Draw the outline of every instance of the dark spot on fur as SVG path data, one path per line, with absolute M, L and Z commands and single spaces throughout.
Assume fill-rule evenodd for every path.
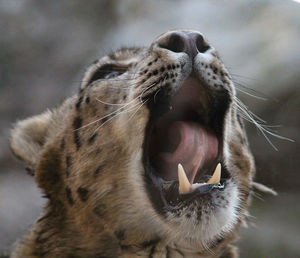
M 225 84 L 228 84 L 227 80 L 225 78 L 221 77 L 221 81 Z
M 72 195 L 71 189 L 68 187 L 66 187 L 65 190 L 67 200 L 70 205 L 73 205 L 74 203 L 74 201 Z
M 71 158 L 70 154 L 67 154 L 66 157 L 66 174 L 67 178 L 69 175 L 71 163 Z
M 202 213 L 202 212 L 200 209 L 197 213 L 197 221 L 201 221 Z
M 150 78 L 152 74 L 153 73 L 148 73 L 147 77 Z
M 57 196 L 57 192 L 60 189 L 62 180 L 61 179 L 61 174 L 64 170 L 64 167 L 62 166 L 61 155 L 60 149 L 52 146 L 49 146 L 43 153 L 40 159 L 38 167 L 36 169 L 36 179 L 38 183 L 39 187 L 43 188 L 46 194 L 51 194 L 54 192 Z
M 152 62 L 150 62 L 146 65 L 151 66 L 152 64 Z
M 157 75 L 158 74 L 158 70 L 154 70 L 153 73 L 153 75 Z
M 212 76 L 212 79 L 215 80 L 216 80 L 216 76 Z
M 109 116 L 103 118 L 102 117 L 101 122 L 104 123 L 109 119 Z
M 160 72 L 164 72 L 165 71 L 165 67 L 161 67 L 160 70 Z
M 106 211 L 106 205 L 104 204 L 100 204 L 96 206 L 93 210 L 93 211 L 97 216 L 102 217 L 105 215 Z
M 79 187 L 77 190 L 77 192 L 81 201 L 83 202 L 87 201 L 88 197 L 88 192 L 89 192 L 86 188 L 82 187 Z
M 102 170 L 102 166 L 98 166 L 94 173 L 96 175 L 98 175 Z
M 63 150 L 65 149 L 65 138 L 62 138 L 60 146 L 60 149 Z
M 119 230 L 114 232 L 116 233 L 115 234 L 117 238 L 119 241 L 123 241 L 125 238 L 125 230 Z
M 156 245 L 155 245 L 150 249 L 149 258 L 153 258 L 154 253 L 155 251 Z
M 177 68 L 176 67 L 173 63 L 172 68 L 173 69 Z
M 78 100 L 76 104 L 76 109 L 79 110 L 83 99 L 83 96 L 81 96 Z
M 86 97 L 85 102 L 87 104 L 91 103 L 90 102 L 90 97 L 88 97 L 90 96 Z
M 191 216 L 190 212 L 189 214 L 188 212 L 186 215 L 187 218 L 190 218 Z
M 125 93 L 122 98 L 123 98 L 124 101 L 127 97 L 127 95 Z
M 174 79 L 171 81 L 174 83 L 177 81 Z
M 171 70 L 172 66 L 171 68 L 171 65 L 168 65 L 167 68 L 169 70 Z
M 148 71 L 148 70 L 149 69 L 144 70 L 143 74 L 144 73 L 145 75 Z
M 141 243 L 141 247 L 144 248 L 146 248 L 157 244 L 160 240 L 160 238 L 157 238 L 147 241 Z
M 126 250 L 130 249 L 130 246 L 128 245 L 121 244 L 123 243 L 121 242 L 125 240 L 125 230 L 117 230 L 119 231 L 115 231 L 115 233 L 114 233 L 116 237 L 119 241 L 119 244 L 122 250 Z
M 170 258 L 170 251 L 168 246 L 166 246 L 166 258 Z
M 180 64 L 177 64 L 176 67 L 179 68 L 180 66 Z
M 91 144 L 93 143 L 98 135 L 96 131 L 94 134 L 93 132 L 93 135 L 88 139 L 88 143 Z
M 81 146 L 80 137 L 79 138 L 79 133 L 78 129 L 82 126 L 82 121 L 81 117 L 77 116 L 74 120 L 73 122 L 74 134 L 74 142 L 78 151 Z

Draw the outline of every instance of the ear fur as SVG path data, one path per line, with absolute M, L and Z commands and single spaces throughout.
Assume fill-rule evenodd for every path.
M 14 155 L 22 160 L 26 163 L 28 167 L 34 169 L 37 163 L 42 149 L 46 141 L 48 134 L 49 130 L 49 126 L 52 116 L 52 112 L 48 110 L 47 111 L 39 115 L 31 117 L 21 121 L 17 122 L 16 126 L 12 129 L 11 134 L 10 144 L 12 151 Z

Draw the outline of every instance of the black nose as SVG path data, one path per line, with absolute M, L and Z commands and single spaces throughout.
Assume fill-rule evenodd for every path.
M 179 32 L 171 32 L 173 33 L 167 35 L 159 40 L 158 45 L 162 48 L 164 48 L 176 53 L 183 52 L 187 53 L 191 58 L 194 58 L 199 52 L 202 53 L 206 52 L 210 47 L 205 41 L 203 37 L 200 33 L 194 32 L 189 33 Z

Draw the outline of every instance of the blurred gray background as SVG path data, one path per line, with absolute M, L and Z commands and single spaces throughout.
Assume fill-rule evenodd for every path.
M 14 243 L 30 226 L 37 218 L 44 203 L 32 177 L 26 174 L 23 164 L 12 156 L 8 145 L 9 131 L 15 121 L 41 112 L 58 104 L 66 97 L 77 91 L 85 67 L 92 61 L 106 53 L 121 46 L 130 46 L 149 45 L 153 39 L 161 33 L 174 28 L 189 28 L 201 31 L 218 50 L 239 88 L 239 96 L 251 110 L 272 125 L 282 125 L 276 129 L 279 134 L 294 139 L 294 143 L 269 137 L 278 150 L 276 152 L 252 124 L 247 124 L 252 147 L 257 163 L 257 181 L 265 184 L 277 190 L 279 195 L 275 197 L 258 194 L 253 198 L 253 204 L 250 210 L 252 217 L 248 228 L 242 230 L 240 239 L 237 243 L 240 248 L 241 257 L 300 257 L 300 177 L 299 173 L 300 161 L 300 29 L 300 4 L 290 0 L 275 1 L 262 0 L 256 1 L 178 0 L 144 1 L 138 0 L 66 1 L 0 0 L 0 201 L 0 253 L 8 252 Z M 260 98 L 252 97 L 253 93 Z

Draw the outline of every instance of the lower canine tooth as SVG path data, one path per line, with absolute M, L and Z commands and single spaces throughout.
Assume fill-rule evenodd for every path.
M 190 192 L 191 188 L 191 185 L 187 177 L 182 165 L 179 162 L 178 167 L 178 173 L 179 187 L 179 191 L 181 194 L 185 194 Z
M 207 182 L 207 184 L 218 184 L 220 182 L 221 174 L 221 165 L 219 162 L 214 172 L 210 179 Z

